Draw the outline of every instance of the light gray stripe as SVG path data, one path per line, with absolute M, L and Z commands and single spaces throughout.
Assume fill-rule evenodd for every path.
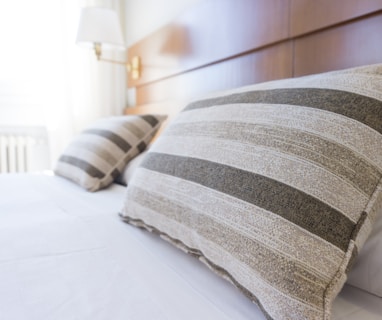
M 104 148 L 104 145 L 99 145 L 99 143 L 86 142 L 78 140 L 73 142 L 72 148 L 84 149 L 89 151 L 93 153 L 98 157 L 102 159 L 106 162 L 112 166 L 114 166 L 118 161 L 119 160 L 114 157 L 114 155 Z
M 367 162 L 357 153 L 346 147 L 313 134 L 290 128 L 259 124 L 236 122 L 223 122 L 202 122 L 183 124 L 173 124 L 164 134 L 170 136 L 190 136 L 209 137 L 241 142 L 272 149 L 282 153 L 289 154 L 322 167 L 349 182 L 364 193 L 369 196 L 373 193 L 381 177 L 381 174 L 378 169 Z
M 176 120 L 176 123 L 196 123 L 202 121 L 208 125 L 209 122 L 226 121 L 249 123 L 291 128 L 309 133 L 340 144 L 360 154 L 362 157 L 382 171 L 382 143 L 381 134 L 361 123 L 341 115 L 321 110 L 298 106 L 257 104 L 237 104 L 235 105 L 225 105 L 202 109 L 198 109 L 184 113 L 180 113 Z
M 126 129 L 139 139 L 141 139 L 143 138 L 145 134 L 145 130 L 142 130 L 139 126 L 132 122 L 127 122 L 123 124 L 123 127 Z

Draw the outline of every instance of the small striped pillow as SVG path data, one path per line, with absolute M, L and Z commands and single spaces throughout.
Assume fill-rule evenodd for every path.
M 155 232 L 199 258 L 219 274 L 229 279 L 262 309 L 268 319 L 330 319 L 332 302 L 345 283 L 350 266 L 368 236 L 382 205 L 382 64 L 255 85 L 223 95 L 192 103 L 182 111 L 153 145 L 130 181 L 122 214 L 123 220 Z
M 162 115 L 140 115 L 138 116 L 128 116 L 110 117 L 101 119 L 84 131 L 78 136 L 69 145 L 59 159 L 56 165 L 55 174 L 70 179 L 89 191 L 96 191 L 106 187 L 112 183 L 119 175 L 130 160 L 144 150 L 155 134 L 166 117 Z

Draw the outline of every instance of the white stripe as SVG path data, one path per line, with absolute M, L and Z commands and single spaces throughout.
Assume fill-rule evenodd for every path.
M 215 107 L 203 108 L 180 113 L 175 123 L 184 123 L 205 122 L 207 127 L 208 122 L 223 121 L 227 121 L 280 126 L 295 129 L 312 133 L 325 139 L 342 145 L 361 155 L 366 160 L 374 164 L 382 171 L 382 135 L 369 127 L 357 121 L 341 115 L 327 111 L 300 106 L 281 105 L 271 104 L 230 104 Z
M 88 143 L 93 145 L 97 147 L 93 150 L 101 149 L 99 150 L 105 150 L 111 154 L 112 154 L 114 158 L 118 159 L 124 155 L 125 154 L 118 146 L 113 143 L 108 139 L 101 136 L 92 134 L 82 133 L 81 135 L 77 137 L 75 141 L 74 141 L 68 146 L 76 146 L 77 142 L 77 141 L 83 144 L 87 144 Z M 65 152 L 66 154 L 66 149 Z

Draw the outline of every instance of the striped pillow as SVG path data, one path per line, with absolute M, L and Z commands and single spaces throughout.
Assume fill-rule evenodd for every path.
M 161 115 L 141 115 L 139 116 L 125 116 L 104 118 L 98 121 L 93 125 L 81 133 L 66 149 L 59 159 L 55 169 L 55 173 L 66 178 L 70 179 L 89 191 L 96 191 L 109 185 L 116 179 L 123 170 L 126 164 L 138 154 L 144 150 L 155 134 L 166 117 Z
M 122 214 L 124 220 L 158 233 L 199 258 L 215 271 L 231 281 L 261 308 L 267 317 L 273 319 L 330 319 L 332 302 L 345 283 L 350 266 L 367 237 L 382 203 L 381 181 L 382 169 L 382 65 L 371 66 L 255 85 L 213 98 L 192 103 L 184 110 L 153 145 L 131 180 Z

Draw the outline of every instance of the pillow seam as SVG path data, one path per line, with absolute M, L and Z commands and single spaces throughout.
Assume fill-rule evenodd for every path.
M 326 320 L 330 320 L 332 299 L 330 299 L 330 296 L 333 291 L 337 289 L 339 292 L 338 284 L 342 283 L 340 281 L 342 277 L 347 277 L 346 270 L 348 267 L 351 260 L 353 251 L 356 247 L 355 240 L 359 232 L 364 225 L 366 218 L 370 216 L 370 209 L 374 203 L 378 200 L 378 193 L 380 193 L 380 188 L 382 185 L 382 178 L 380 178 L 369 199 L 365 207 L 362 211 L 360 216 L 357 221 L 352 231 L 351 236 L 348 247 L 340 264 L 335 274 L 332 279 L 328 284 L 325 289 L 323 299 L 323 312 L 324 310 L 323 319 Z M 344 281 L 342 286 L 344 285 L 346 281 Z

